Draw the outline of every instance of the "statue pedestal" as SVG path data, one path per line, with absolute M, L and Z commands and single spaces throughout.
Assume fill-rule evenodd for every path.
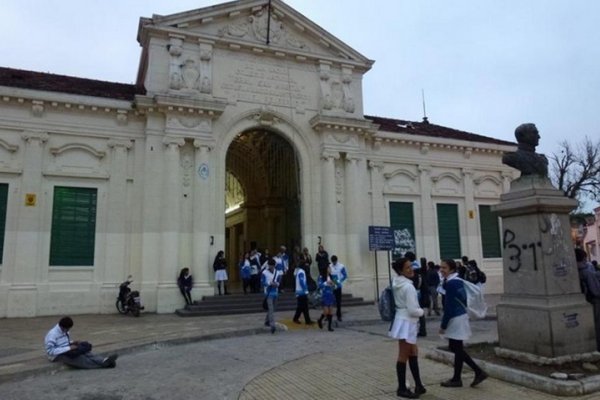
M 569 213 L 576 205 L 576 201 L 565 197 L 562 192 L 553 188 L 548 179 L 535 176 L 524 176 L 514 181 L 509 192 L 501 196 L 501 202 L 492 208 L 502 219 L 503 241 L 504 293 L 497 307 L 499 344 L 501 348 L 553 358 L 571 354 L 593 352 L 595 348 L 595 333 L 591 307 L 581 293 L 578 275 L 570 233 Z

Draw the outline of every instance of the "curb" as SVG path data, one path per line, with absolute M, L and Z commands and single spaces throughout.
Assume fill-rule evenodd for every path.
M 501 380 L 550 394 L 561 396 L 579 396 L 589 394 L 600 391 L 600 376 L 588 377 L 571 381 L 563 381 L 550 378 L 531 373 L 502 366 L 478 359 L 473 360 L 482 367 L 489 376 Z M 434 349 L 425 356 L 432 360 L 452 365 L 453 363 L 454 355 L 450 352 L 438 349 Z

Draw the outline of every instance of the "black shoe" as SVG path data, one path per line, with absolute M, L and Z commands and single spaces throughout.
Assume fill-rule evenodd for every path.
M 462 380 L 455 381 L 451 379 L 441 383 L 440 385 L 444 387 L 462 387 L 463 385 Z
M 479 384 L 489 377 L 488 376 L 484 371 L 482 371 L 478 374 L 476 374 L 474 379 L 470 386 L 473 387 L 477 386 Z
M 427 335 L 426 333 L 420 332 L 416 335 L 419 337 L 426 337 Z
M 313 325 L 316 323 L 313 321 L 307 321 L 309 322 L 305 322 L 305 324 L 311 326 L 309 325 Z
M 329 326 L 328 331 L 333 332 L 334 330 L 334 329 L 330 327 Z
M 267 321 L 265 321 L 264 324 L 264 326 L 268 326 L 266 327 L 270 326 L 270 323 Z
M 323 324 L 321 319 L 320 318 L 317 322 L 320 329 L 323 329 Z
M 425 387 L 423 386 L 416 386 L 414 392 L 417 396 L 420 396 L 421 394 L 425 394 L 427 391 Z
M 273 326 L 271 328 L 271 334 L 274 334 L 276 330 L 276 328 L 277 327 Z
M 302 323 L 298 320 L 294 320 L 292 321 L 296 324 L 300 324 Z
M 397 396 L 400 397 L 409 398 L 414 399 L 419 397 L 409 389 L 398 389 L 397 392 Z
M 102 361 L 102 367 L 107 368 L 115 368 L 116 366 L 116 361 L 118 357 L 118 354 L 112 354 L 110 355 Z
M 340 322 L 342 322 L 342 318 L 341 317 L 337 317 L 337 321 Z

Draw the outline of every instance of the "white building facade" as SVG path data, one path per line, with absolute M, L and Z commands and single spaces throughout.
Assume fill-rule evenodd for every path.
M 180 268 L 189 266 L 195 279 L 193 298 L 214 294 L 212 261 L 218 250 L 226 250 L 231 280 L 237 280 L 237 255 L 255 245 L 275 252 L 280 245 L 308 247 L 313 256 L 319 243 L 348 267 L 350 278 L 345 291 L 373 300 L 376 296 L 376 274 L 384 285 L 387 280 L 387 253 L 368 251 L 368 225 L 391 226 L 398 231 L 398 252 L 412 246 L 418 255 L 434 261 L 466 254 L 477 261 L 488 276 L 488 292 L 502 291 L 502 265 L 499 220 L 489 211 L 516 176 L 515 171 L 501 164 L 502 153 L 515 150 L 514 144 L 433 124 L 363 116 L 362 78 L 374 63 L 282 2 L 273 0 L 270 13 L 263 1 L 243 0 L 177 14 L 140 19 L 138 37 L 142 52 L 136 86 L 0 68 L 0 225 L 3 229 L 0 274 L 0 317 L 113 312 L 118 284 L 131 274 L 148 311 L 172 312 L 184 304 L 175 282 Z

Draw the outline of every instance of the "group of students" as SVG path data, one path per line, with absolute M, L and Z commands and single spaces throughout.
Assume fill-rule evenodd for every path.
M 398 383 L 397 396 L 407 398 L 416 398 L 427 392 L 421 380 L 418 361 L 417 337 L 419 333 L 420 319 L 424 318 L 424 310 L 420 304 L 414 280 L 418 269 L 413 254 L 409 252 L 408 257 L 401 258 L 393 262 L 392 267 L 396 275 L 392 282 L 392 287 L 396 309 L 395 316 L 389 331 L 389 336 L 398 340 L 398 353 L 396 368 Z M 440 327 L 439 334 L 449 340 L 449 350 L 454 353 L 454 373 L 452 378 L 440 383 L 445 387 L 463 387 L 461 376 L 464 362 L 476 373 L 470 387 L 474 387 L 489 377 L 473 360 L 465 350 L 463 342 L 471 336 L 471 331 L 466 307 L 467 297 L 463 281 L 459 276 L 457 263 L 452 259 L 441 261 L 439 271 L 441 278 L 439 290 L 443 295 L 443 314 Z M 407 362 L 415 383 L 414 391 L 410 390 L 406 385 Z
M 337 256 L 333 255 L 328 260 L 329 265 L 325 268 L 320 269 L 317 286 L 320 292 L 322 313 L 317 323 L 321 330 L 324 326 L 324 320 L 327 320 L 328 331 L 332 331 L 333 311 L 335 306 L 337 320 L 342 322 L 342 289 L 344 282 L 348 277 L 346 267 L 338 261 Z M 282 246 L 280 253 L 276 256 L 267 260 L 261 274 L 261 284 L 264 292 L 265 298 L 263 303 L 267 312 L 265 318 L 265 325 L 270 327 L 271 333 L 275 333 L 276 329 L 274 318 L 277 300 L 283 277 L 287 270 L 286 258 L 282 257 L 286 248 Z M 300 324 L 300 315 L 304 317 L 305 324 L 310 325 L 314 324 L 309 315 L 309 284 L 312 279 L 310 275 L 310 267 L 312 260 L 305 247 L 301 255 L 295 258 L 294 283 L 297 306 L 293 318 L 294 323 Z M 241 269 L 247 268 L 248 261 L 240 261 Z M 320 254 L 324 251 L 320 246 Z M 318 254 L 319 260 L 323 257 Z

